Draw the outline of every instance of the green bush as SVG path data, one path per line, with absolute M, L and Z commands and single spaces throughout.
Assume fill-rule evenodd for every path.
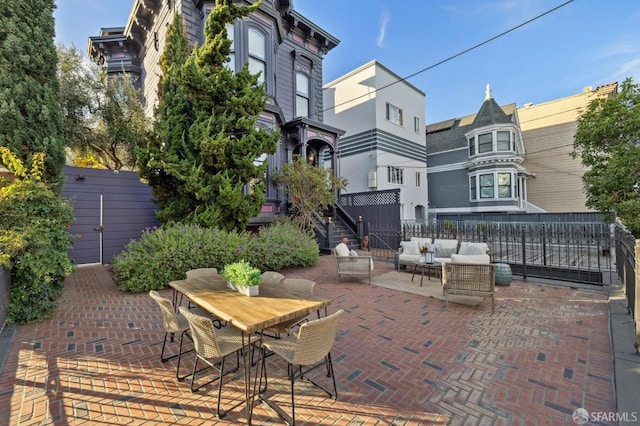
M 62 293 L 64 280 L 73 270 L 73 263 L 67 252 L 72 245 L 72 239 L 68 227 L 73 218 L 71 206 L 40 179 L 44 156 L 40 154 L 35 154 L 31 170 L 27 170 L 6 148 L 0 148 L 3 162 L 16 176 L 15 180 L 7 181 L 0 191 L 0 226 L 2 230 L 3 242 L 13 253 L 11 260 L 11 289 L 7 323 L 25 323 L 47 318 L 52 314 L 56 306 L 56 300 Z
M 286 268 L 311 266 L 319 261 L 319 247 L 314 237 L 291 220 L 282 219 L 267 227 L 261 228 L 259 233 L 252 238 L 249 245 L 251 251 L 246 258 L 251 263 L 263 271 L 279 271 Z
M 315 264 L 319 257 L 319 250 L 315 240 L 292 223 L 285 222 L 262 228 L 258 234 L 241 233 L 216 229 L 208 229 L 195 225 L 177 224 L 143 232 L 141 238 L 128 244 L 124 251 L 115 257 L 110 267 L 115 281 L 119 288 L 136 293 L 146 292 L 150 290 L 166 288 L 170 281 L 184 279 L 187 270 L 199 268 L 214 267 L 222 271 L 226 265 L 244 259 L 250 264 L 261 271 L 278 270 L 289 267 L 303 267 Z
M 215 267 L 220 270 L 227 264 L 242 258 L 248 234 L 203 228 L 197 225 L 177 224 L 143 232 L 140 239 L 129 243 L 123 252 L 116 256 L 110 266 L 115 281 L 120 289 L 137 293 L 166 288 L 170 281 L 184 279 L 187 270 L 206 267 Z

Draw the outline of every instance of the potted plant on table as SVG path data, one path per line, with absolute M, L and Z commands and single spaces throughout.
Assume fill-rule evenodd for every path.
M 248 296 L 257 296 L 259 293 L 259 286 L 262 278 L 260 270 L 251 266 L 246 260 L 240 260 L 240 261 L 229 264 L 225 266 L 221 273 L 227 280 L 228 287 L 236 290 Z

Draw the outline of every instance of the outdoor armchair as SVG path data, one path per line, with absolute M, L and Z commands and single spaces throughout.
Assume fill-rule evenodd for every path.
M 334 248 L 334 256 L 336 260 L 337 272 L 337 278 L 339 282 L 341 275 L 363 276 L 367 277 L 369 281 L 371 285 L 371 275 L 373 268 L 373 261 L 370 252 L 352 252 L 358 255 L 339 256 L 337 252 Z
M 443 294 L 445 298 L 445 307 L 448 307 L 449 295 L 479 296 L 484 299 L 490 296 L 492 303 L 492 314 L 494 313 L 495 297 L 495 264 L 481 263 L 442 263 L 442 278 Z

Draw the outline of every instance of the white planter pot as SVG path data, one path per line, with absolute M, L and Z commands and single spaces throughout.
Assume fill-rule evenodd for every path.
M 238 291 L 243 294 L 247 296 L 258 296 L 259 294 L 259 285 L 256 285 L 252 286 L 238 286 Z
M 229 281 L 227 281 L 227 287 L 235 291 L 239 291 L 239 287 L 238 286 L 234 284 Z

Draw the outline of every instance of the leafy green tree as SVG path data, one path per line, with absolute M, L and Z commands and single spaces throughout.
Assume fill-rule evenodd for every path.
M 582 178 L 587 195 L 587 206 L 605 212 L 615 212 L 620 219 L 636 236 L 640 236 L 640 86 L 628 78 L 622 83 L 620 91 L 614 97 L 606 99 L 601 98 L 591 101 L 586 110 L 578 119 L 572 158 L 580 156 L 582 164 L 588 168 Z
M 64 278 L 73 271 L 73 263 L 67 252 L 72 243 L 68 228 L 73 219 L 71 206 L 42 181 L 45 160 L 44 153 L 34 153 L 30 170 L 5 147 L 0 147 L 1 162 L 16 178 L 9 180 L 5 179 L 0 186 L 0 239 L 3 244 L 8 244 L 12 251 L 11 284 L 11 293 L 8 314 L 9 322 L 24 323 L 42 319 L 51 315 L 56 306 L 56 300 L 62 293 Z
M 149 180 L 161 209 L 158 215 L 162 222 L 185 221 L 223 229 L 244 229 L 251 218 L 257 216 L 264 201 L 262 178 L 268 165 L 257 161 L 262 155 L 275 152 L 279 133 L 258 128 L 258 118 L 264 109 L 267 98 L 264 86 L 258 83 L 258 76 L 250 73 L 247 65 L 237 74 L 228 67 L 231 42 L 227 36 L 226 25 L 247 16 L 259 7 L 260 1 L 248 6 L 239 6 L 232 0 L 217 1 L 205 25 L 205 40 L 203 46 L 196 46 L 188 57 L 184 43 L 181 23 L 177 18 L 173 23 L 161 63 L 163 70 L 162 96 L 158 113 L 157 137 L 149 143 L 149 156 L 140 162 L 141 176 Z M 250 183 L 254 183 L 252 192 L 247 190 Z
M 64 179 L 63 168 L 65 160 L 64 147 L 62 136 L 62 121 L 56 74 L 57 59 L 54 43 L 54 21 L 53 16 L 54 0 L 2 0 L 0 6 L 0 71 L 0 146 L 6 146 L 23 161 L 29 163 L 36 152 L 45 152 L 45 165 L 44 178 L 56 192 L 61 191 Z
M 58 77 L 60 84 L 60 98 L 63 117 L 64 140 L 67 147 L 71 149 L 76 164 L 86 164 L 87 160 L 94 158 L 103 167 L 109 169 L 134 168 L 135 164 L 134 147 L 147 137 L 148 127 L 147 121 L 141 101 L 139 91 L 135 89 L 128 74 L 123 73 L 116 78 L 110 78 L 94 64 L 86 62 L 79 51 L 73 47 L 58 46 Z
M 274 183 L 281 185 L 287 195 L 293 209 L 297 211 L 297 219 L 304 228 L 308 228 L 311 224 L 313 211 L 322 210 L 335 205 L 335 195 L 336 191 L 344 189 L 347 183 L 346 179 L 340 179 L 334 175 L 333 170 L 314 166 L 308 163 L 300 156 L 296 156 L 293 162 L 285 164 L 273 177 Z

